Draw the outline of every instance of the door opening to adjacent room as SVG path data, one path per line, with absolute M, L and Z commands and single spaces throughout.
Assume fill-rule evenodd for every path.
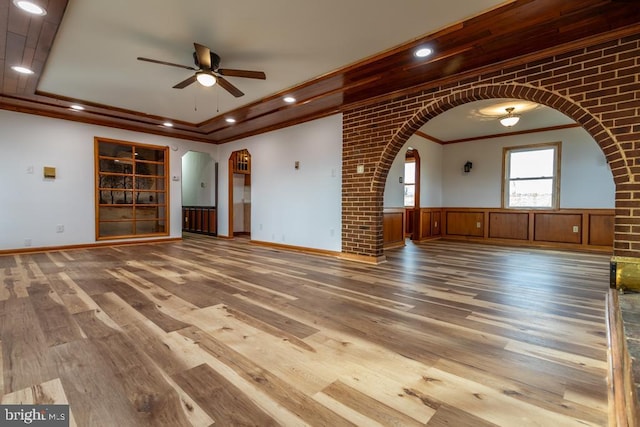
M 247 149 L 232 152 L 229 161 L 229 237 L 238 236 L 250 236 L 251 232 L 251 156 Z

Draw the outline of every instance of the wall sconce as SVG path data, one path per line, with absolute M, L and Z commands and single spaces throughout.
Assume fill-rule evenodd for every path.
M 465 173 L 469 173 L 471 171 L 472 167 L 472 162 L 468 161 L 463 165 L 464 171 Z

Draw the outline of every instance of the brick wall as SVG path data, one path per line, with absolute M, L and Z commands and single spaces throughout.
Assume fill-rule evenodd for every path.
M 382 214 L 385 180 L 393 160 L 408 138 L 430 119 L 458 105 L 482 99 L 499 98 L 514 98 L 528 100 L 549 106 L 574 119 L 589 132 L 605 153 L 616 184 L 616 209 L 614 255 L 640 257 L 640 34 L 535 61 L 465 78 L 456 82 L 422 90 L 416 93 L 344 111 L 343 133 L 342 252 L 347 254 L 378 259 L 383 256 Z M 363 174 L 356 171 L 359 165 L 364 169 Z

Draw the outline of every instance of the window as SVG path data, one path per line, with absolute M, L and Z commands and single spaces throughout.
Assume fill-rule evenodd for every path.
M 96 209 L 96 239 L 136 237 L 169 234 L 168 202 L 168 148 L 135 144 L 126 142 L 95 138 L 95 187 Z
M 543 208 L 554 209 L 558 207 L 560 148 L 560 143 L 552 143 L 529 146 L 512 147 L 504 148 L 504 182 L 503 186 L 504 202 L 504 208 Z
M 404 175 L 404 207 L 415 207 L 415 201 L 416 179 L 416 165 L 415 158 L 411 160 L 406 160 L 404 166 L 405 166 Z

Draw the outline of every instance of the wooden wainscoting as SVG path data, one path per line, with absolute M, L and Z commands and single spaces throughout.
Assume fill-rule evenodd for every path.
M 489 241 L 497 243 L 605 251 L 611 251 L 613 246 L 614 226 L 614 209 L 577 209 L 543 210 L 515 210 L 484 208 L 443 208 L 441 220 L 442 224 L 442 236 L 447 238 Z
M 211 235 L 217 235 L 217 231 L 216 208 L 211 206 L 182 206 L 182 231 Z
M 384 248 L 388 248 L 402 246 L 405 244 L 404 236 L 405 230 L 405 208 L 384 208 L 383 213 L 383 240 Z
M 414 227 L 414 240 L 421 240 L 437 238 L 441 237 L 441 208 L 421 208 L 419 211 L 419 221 L 417 221 L 417 227 Z

